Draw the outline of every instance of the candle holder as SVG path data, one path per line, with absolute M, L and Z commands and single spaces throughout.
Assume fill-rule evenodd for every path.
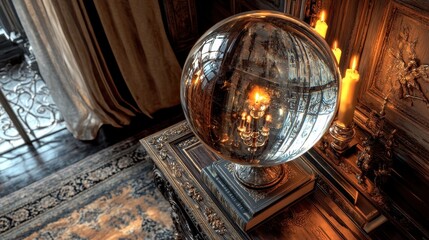
M 338 121 L 335 121 L 331 128 L 330 127 L 329 132 L 332 138 L 331 146 L 336 152 L 341 153 L 348 149 L 349 147 L 349 143 L 351 142 L 355 135 L 355 126 L 353 122 L 347 126 L 338 123 Z

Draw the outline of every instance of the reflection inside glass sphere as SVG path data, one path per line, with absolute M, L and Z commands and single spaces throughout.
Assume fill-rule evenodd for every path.
M 314 145 L 323 135 L 333 119 L 337 105 L 340 75 L 334 56 L 325 41 L 307 25 L 289 16 L 272 12 L 250 12 L 227 19 L 214 26 L 200 38 L 191 51 L 183 68 L 181 90 L 181 99 L 184 112 L 192 130 L 207 147 L 225 159 L 242 165 L 265 166 L 274 166 L 297 158 Z

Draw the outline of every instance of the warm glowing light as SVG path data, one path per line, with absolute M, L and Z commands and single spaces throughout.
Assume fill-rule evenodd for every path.
M 345 76 L 342 81 L 341 91 L 340 104 L 338 114 L 338 123 L 344 127 L 348 127 L 352 124 L 353 120 L 354 112 L 357 101 L 357 84 L 360 77 L 358 72 L 355 68 L 357 67 L 357 57 L 354 57 L 351 65 L 351 69 L 347 69 Z
M 320 14 L 320 19 L 323 23 L 325 20 L 325 11 L 322 10 Z
M 249 100 L 251 105 L 255 105 L 264 104 L 266 105 L 269 104 L 270 100 L 270 95 L 262 88 L 258 86 L 256 86 L 250 91 L 249 96 Z
M 267 114 L 265 118 L 265 120 L 264 124 L 262 128 L 261 134 L 264 136 L 268 136 L 270 131 L 269 125 L 271 124 L 272 120 L 272 116 L 269 114 Z
M 249 116 L 247 116 L 246 123 L 246 129 L 245 127 L 246 132 L 250 132 L 250 126 L 251 128 L 250 124 L 251 125 L 252 118 L 249 114 Z
M 321 13 L 319 19 L 319 21 L 318 19 L 314 28 L 316 32 L 317 32 L 324 38 L 325 38 L 328 27 L 327 23 L 325 21 L 325 11 L 321 11 Z
M 200 82 L 201 78 L 200 77 L 202 71 L 200 70 L 198 70 L 194 75 L 193 80 L 194 78 L 193 84 L 196 85 Z
M 270 96 L 266 90 L 258 86 L 255 86 L 249 93 L 248 103 L 249 105 L 248 106 L 250 110 L 250 114 L 253 118 L 258 119 L 264 116 L 265 112 L 267 109 L 269 105 L 270 101 Z
M 243 121 L 244 119 L 245 121 L 247 113 L 245 112 L 244 111 L 241 115 Z
M 332 50 L 336 59 L 338 64 L 340 63 L 341 56 L 342 52 L 340 48 L 337 47 L 337 41 L 334 41 Z
M 260 100 L 263 100 L 261 96 L 260 98 L 258 91 L 255 95 L 255 102 L 258 103 L 259 103 Z
M 354 56 L 351 66 L 352 71 L 353 70 L 356 70 L 357 64 L 357 56 Z

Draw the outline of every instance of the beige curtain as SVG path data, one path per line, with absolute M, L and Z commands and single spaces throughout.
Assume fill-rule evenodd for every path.
M 102 48 L 107 46 L 100 46 L 89 17 L 90 12 L 86 11 L 84 0 L 74 1 L 48 0 L 15 0 L 14 4 L 34 52 L 42 76 L 50 89 L 54 101 L 65 119 L 67 127 L 77 139 L 88 140 L 95 138 L 99 128 L 104 124 L 109 124 L 117 127 L 128 124 L 133 116 L 140 111 L 149 115 L 157 110 L 179 104 L 179 93 L 180 67 L 169 45 L 164 32 L 159 8 L 155 0 L 144 1 L 130 0 L 94 1 L 109 42 L 123 77 L 134 101 L 128 101 L 123 97 L 115 82 L 103 56 Z
M 157 110 L 166 106 L 171 106 L 179 103 L 179 94 L 178 94 L 180 74 L 180 67 L 174 55 L 164 31 L 158 1 L 147 0 L 143 1 L 139 0 L 116 0 L 112 1 L 98 0 L 94 0 L 95 4 L 108 39 L 123 76 L 139 108 L 148 115 Z

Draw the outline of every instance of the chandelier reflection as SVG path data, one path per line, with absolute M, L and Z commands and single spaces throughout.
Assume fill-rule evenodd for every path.
M 268 140 L 269 132 L 269 125 L 271 122 L 271 115 L 265 113 L 269 105 L 270 97 L 264 90 L 257 86 L 256 85 L 249 94 L 248 104 L 250 112 L 244 111 L 241 116 L 241 120 L 239 125 L 237 129 L 242 140 L 245 145 L 249 147 L 248 150 L 254 153 L 260 147 L 264 146 Z

